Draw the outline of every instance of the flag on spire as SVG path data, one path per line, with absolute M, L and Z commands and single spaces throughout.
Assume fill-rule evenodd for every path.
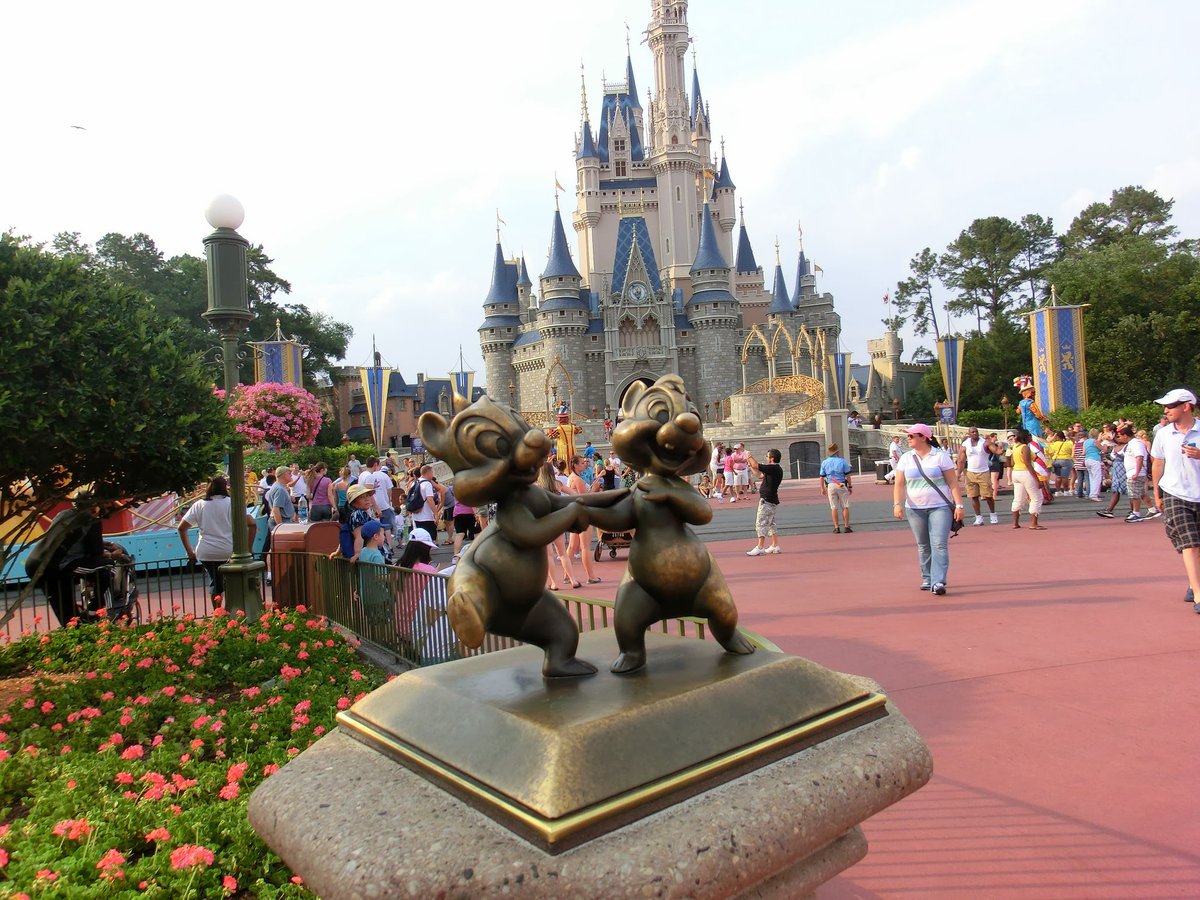
M 815 274 L 823 274 L 823 268 L 818 264 L 814 262 L 813 266 Z
M 885 305 L 890 303 L 890 292 L 888 292 L 883 295 L 882 301 Z

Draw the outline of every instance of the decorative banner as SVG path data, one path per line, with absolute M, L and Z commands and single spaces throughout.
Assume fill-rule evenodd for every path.
M 302 366 L 303 352 L 306 348 L 296 340 L 284 338 L 280 323 L 277 319 L 275 334 L 269 340 L 258 342 L 249 342 L 254 349 L 255 381 L 294 385 L 303 388 L 303 373 Z
M 475 371 L 467 370 L 460 369 L 460 370 L 449 373 L 455 393 L 470 402 L 472 394 Z
M 849 383 L 851 375 L 850 364 L 851 353 L 835 352 L 828 355 L 832 386 L 830 399 L 832 403 L 830 409 L 846 409 L 849 395 Z
M 370 427 L 376 448 L 383 447 L 383 431 L 388 387 L 392 370 L 377 366 L 372 368 L 360 368 L 360 372 L 369 419 Z
M 1039 405 L 1044 413 L 1048 414 L 1059 408 L 1069 408 L 1077 411 L 1088 407 L 1083 311 L 1086 306 L 1046 306 L 1029 313 L 1032 355 L 1034 366 L 1034 377 Z
M 951 416 L 959 407 L 964 344 L 962 339 L 955 337 L 944 337 L 938 340 L 938 354 L 941 371 L 946 392 L 946 399 L 950 400 Z

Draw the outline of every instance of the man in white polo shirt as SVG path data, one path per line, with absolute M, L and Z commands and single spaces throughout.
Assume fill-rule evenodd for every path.
M 1168 422 L 1155 436 L 1150 454 L 1152 459 L 1152 481 L 1155 498 L 1165 520 L 1167 534 L 1176 550 L 1182 556 L 1189 584 L 1185 599 L 1195 604 L 1194 609 L 1200 614 L 1200 603 L 1194 602 L 1200 590 L 1200 426 L 1195 417 L 1196 395 L 1191 391 L 1179 387 L 1154 402 L 1162 405 Z

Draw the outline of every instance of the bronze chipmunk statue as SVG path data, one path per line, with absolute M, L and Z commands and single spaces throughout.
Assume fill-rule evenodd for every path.
M 684 616 L 707 617 L 713 636 L 729 653 L 752 654 L 755 646 L 737 630 L 737 610 L 727 583 L 707 548 L 687 526 L 709 523 L 713 513 L 707 501 L 684 478 L 707 468 L 712 448 L 703 436 L 700 416 L 687 396 L 681 377 L 667 374 L 648 387 L 635 382 L 626 393 L 622 406 L 622 420 L 612 435 L 612 444 L 621 460 L 643 474 L 627 497 L 609 508 L 588 510 L 591 523 L 607 530 L 637 529 L 629 552 L 628 568 L 616 595 L 615 630 L 620 652 L 610 669 L 619 675 L 636 671 L 646 665 L 645 630 L 662 619 Z
M 546 588 L 548 569 L 546 546 L 561 533 L 588 525 L 586 504 L 609 504 L 628 494 L 627 489 L 579 496 L 554 495 L 533 484 L 550 450 L 550 439 L 540 429 L 533 429 L 511 409 L 484 396 L 473 404 L 456 395 L 454 399 L 455 417 L 449 422 L 438 413 L 424 412 L 417 425 L 427 449 L 453 469 L 455 496 L 473 507 L 496 501 L 498 514 L 464 553 L 448 583 L 447 613 L 451 626 L 464 645 L 477 649 L 488 631 L 538 646 L 546 652 L 542 672 L 545 677 L 587 676 L 596 673 L 596 666 L 575 657 L 579 639 L 578 628 L 561 601 Z

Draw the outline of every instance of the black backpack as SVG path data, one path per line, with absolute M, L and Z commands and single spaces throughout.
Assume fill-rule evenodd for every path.
M 421 489 L 421 483 L 430 483 L 425 479 L 418 479 L 413 482 L 406 495 L 405 506 L 405 510 L 410 513 L 414 513 L 420 511 L 425 505 L 425 500 L 422 496 Z

